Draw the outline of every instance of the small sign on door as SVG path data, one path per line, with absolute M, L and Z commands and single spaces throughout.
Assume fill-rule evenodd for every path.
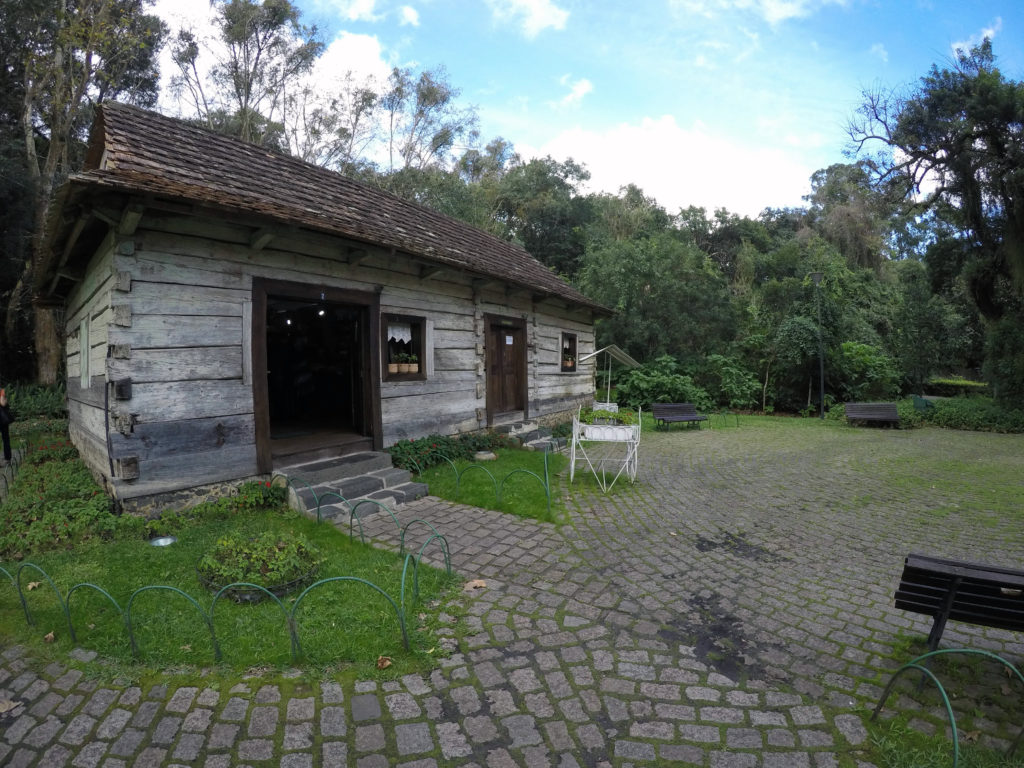
M 513 345 L 513 336 L 509 335 L 506 335 L 506 339 L 505 341 L 506 345 Z

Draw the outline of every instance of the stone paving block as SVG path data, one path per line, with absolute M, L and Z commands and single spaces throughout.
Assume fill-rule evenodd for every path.
M 407 693 L 393 693 L 385 696 L 385 702 L 388 710 L 392 718 L 396 720 L 401 720 L 412 719 L 418 717 L 422 714 L 422 709 L 411 694 Z M 452 694 L 454 699 L 457 688 L 453 689 Z
M 382 713 L 379 700 L 375 694 L 357 695 L 352 697 L 352 717 L 355 722 L 362 722 L 380 718 Z
M 170 745 L 177 737 L 180 730 L 183 718 L 176 716 L 165 716 L 158 722 L 151 738 L 152 743 L 159 745 Z
M 26 768 L 36 760 L 38 755 L 35 751 L 22 747 L 16 750 L 10 757 L 8 762 L 5 768 Z
M 74 746 L 83 744 L 91 733 L 96 725 L 96 719 L 84 714 L 79 714 L 70 721 L 58 740 L 63 743 Z
M 355 729 L 355 749 L 359 752 L 378 752 L 384 749 L 386 745 L 386 739 L 383 727 L 379 724 L 357 726 Z
M 132 719 L 133 715 L 129 710 L 118 707 L 110 712 L 99 725 L 96 731 L 96 737 L 105 740 L 110 740 L 116 738 Z
M 373 754 L 361 757 L 356 760 L 356 768 L 390 768 L 388 759 L 384 756 L 379 754 Z
M 126 757 L 134 755 L 145 739 L 145 732 L 134 728 L 127 728 L 121 735 L 110 747 L 109 751 L 113 755 L 121 757 Z
M 756 768 L 758 764 L 758 757 L 750 753 L 720 752 L 712 752 L 710 755 L 710 764 L 711 768 Z
M 292 750 L 307 749 L 313 745 L 313 726 L 312 722 L 301 722 L 299 723 L 287 723 L 284 730 L 283 747 L 286 750 Z
M 194 687 L 182 687 L 175 691 L 165 708 L 167 712 L 184 714 L 188 712 L 198 692 L 198 688 Z
M 109 745 L 105 743 L 94 741 L 84 745 L 73 759 L 71 764 L 76 768 L 96 768 L 102 758 L 106 752 Z
M 71 690 L 82 676 L 82 671 L 77 669 L 68 669 L 65 673 L 51 683 L 51 687 L 58 690 L 66 692 Z
M 620 739 L 615 742 L 615 756 L 626 759 L 650 761 L 656 759 L 657 755 L 654 746 L 646 743 L 629 741 Z
M 428 752 L 434 749 L 434 745 L 428 724 L 424 722 L 400 724 L 395 726 L 395 736 L 399 755 L 404 756 L 421 753 Z
M 244 720 L 249 707 L 249 702 L 245 699 L 238 697 L 231 697 L 227 703 L 224 709 L 219 716 L 220 720 L 231 722 L 240 722 Z
M 187 763 L 194 763 L 198 758 L 201 752 L 205 738 L 202 734 L 190 733 L 184 733 L 179 740 L 172 755 L 173 759 L 183 761 Z
M 69 749 L 59 744 L 54 744 L 45 751 L 40 758 L 36 768 L 61 768 L 70 764 L 73 754 Z
M 166 749 L 154 747 L 147 747 L 132 764 L 132 768 L 159 768 L 163 763 L 167 753 Z
M 22 742 L 25 746 L 38 749 L 41 749 L 51 742 L 64 727 L 64 723 L 59 719 L 53 716 L 48 716 L 29 733 Z
M 276 732 L 280 713 L 277 707 L 271 706 L 257 706 L 252 709 L 249 720 L 247 732 L 250 738 L 273 736 Z
M 6 729 L 3 735 L 4 740 L 13 745 L 19 744 L 24 738 L 39 723 L 38 719 L 27 713 L 22 712 Z
M 263 761 L 270 760 L 273 755 L 273 741 L 266 739 L 248 739 L 240 742 L 238 746 L 238 758 L 243 761 Z
M 216 723 L 212 728 L 207 745 L 209 749 L 215 750 L 222 749 L 230 749 L 234 747 L 240 730 L 240 726 L 234 724 L 220 723 Z
M 347 759 L 348 755 L 347 752 L 348 748 L 347 743 L 339 741 L 325 741 L 322 745 L 321 751 L 322 763 L 323 766 L 343 766 L 348 765 Z
M 758 730 L 750 728 L 739 728 L 731 727 L 726 729 L 726 743 L 727 747 L 737 749 L 759 749 L 763 747 L 763 740 L 762 733 Z
M 457 723 L 438 723 L 436 729 L 442 756 L 447 760 L 459 757 L 465 757 L 472 754 L 472 750 L 464 734 Z
M 313 768 L 313 763 L 312 755 L 304 754 L 292 753 L 283 756 L 280 763 L 280 768 Z
M 213 710 L 202 708 L 196 708 L 187 714 L 184 719 L 182 725 L 182 730 L 193 733 L 199 733 L 204 732 L 209 728 L 213 715 Z
M 326 738 L 337 737 L 345 737 L 347 730 L 345 715 L 345 709 L 342 707 L 325 707 L 321 710 L 320 719 L 320 732 L 322 736 Z
M 217 690 L 210 688 L 204 688 L 199 694 L 195 702 L 198 706 L 205 707 L 215 707 L 218 703 L 220 699 L 220 694 Z
M 495 741 L 498 737 L 497 727 L 491 718 L 484 716 L 466 717 L 463 725 L 469 737 L 473 742 L 480 743 L 485 743 Z
M 263 704 L 276 703 L 280 702 L 281 698 L 280 688 L 276 685 L 263 685 L 257 692 L 255 699 L 256 703 Z
M 312 696 L 302 698 L 289 699 L 286 709 L 286 714 L 287 720 L 291 722 L 308 721 L 312 720 L 315 714 L 315 700 Z

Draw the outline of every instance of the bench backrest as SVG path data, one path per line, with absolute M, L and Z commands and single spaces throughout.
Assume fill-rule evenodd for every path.
M 665 416 L 690 416 L 697 415 L 696 409 L 694 404 L 686 403 L 656 403 L 651 405 L 653 417 L 658 418 Z
M 1024 571 L 977 563 L 949 560 L 922 555 L 912 554 L 907 556 L 895 600 L 897 608 L 933 616 L 944 610 L 950 590 L 955 586 L 956 590 L 949 608 L 949 619 L 1016 631 L 1024 631 Z
M 895 403 L 845 403 L 844 408 L 845 414 L 848 419 L 869 419 L 898 421 L 899 419 L 897 407 Z

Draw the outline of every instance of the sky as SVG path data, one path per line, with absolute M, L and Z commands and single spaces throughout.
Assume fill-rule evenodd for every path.
M 998 64 L 1008 79 L 1024 80 L 1024 3 L 1016 0 L 510 0 L 294 0 L 305 24 L 315 24 L 328 47 L 317 68 L 324 81 L 347 70 L 384 79 L 392 66 L 447 70 L 449 83 L 461 90 L 460 103 L 477 109 L 482 145 L 499 136 L 513 143 L 523 160 L 546 156 L 583 163 L 592 176 L 585 191 L 616 193 L 624 185 L 635 184 L 672 214 L 691 205 L 755 216 L 765 207 L 801 206 L 814 171 L 849 160 L 846 126 L 866 90 L 912 88 L 933 64 L 949 64 L 956 50 L 991 37 Z M 171 24 L 201 25 L 209 13 L 210 0 L 156 0 L 155 11 Z M 163 110 L 175 112 L 165 95 Z

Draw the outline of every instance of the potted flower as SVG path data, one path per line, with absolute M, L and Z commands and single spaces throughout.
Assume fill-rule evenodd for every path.
M 411 354 L 411 353 L 407 355 L 408 365 L 408 373 L 419 373 L 418 356 L 415 354 Z
M 399 371 L 399 364 L 398 359 L 401 353 L 394 353 L 391 360 L 387 363 L 387 372 L 390 374 L 397 374 Z
M 565 369 L 575 369 L 575 357 L 567 354 L 563 356 L 562 363 L 562 367 Z
M 409 354 L 402 352 L 397 354 L 396 358 L 398 362 L 398 373 L 404 374 L 409 372 Z

